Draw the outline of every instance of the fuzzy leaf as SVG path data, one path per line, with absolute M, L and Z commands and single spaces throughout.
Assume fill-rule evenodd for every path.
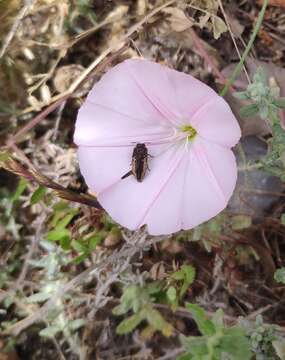
M 283 267 L 278 269 L 277 269 L 274 274 L 274 279 L 279 283 L 285 284 L 285 267 Z
M 143 319 L 144 321 L 144 316 L 143 312 L 139 312 L 127 318 L 121 322 L 118 326 L 116 330 L 117 334 L 119 334 L 120 335 L 129 333 L 133 330 L 140 324 Z
M 236 327 L 232 327 L 225 330 L 225 335 L 221 338 L 219 346 L 221 353 L 225 352 L 231 355 L 232 359 L 239 360 L 250 360 L 253 354 L 250 349 L 250 343 L 245 334 L 244 330 L 240 328 Z
M 172 325 L 168 323 L 163 317 L 158 310 L 148 306 L 148 307 L 144 309 L 144 313 L 148 322 L 152 326 L 156 329 L 161 331 L 162 332 L 164 336 L 168 337 L 172 335 L 173 331 Z
M 43 337 L 53 338 L 58 332 L 62 331 L 62 330 L 59 326 L 55 325 L 54 326 L 50 326 L 44 329 L 39 332 L 39 335 Z
M 73 320 L 68 323 L 68 327 L 73 331 L 74 331 L 80 328 L 86 324 L 86 320 L 84 319 L 77 319 Z
M 259 110 L 258 106 L 255 104 L 244 105 L 240 110 L 240 115 L 243 117 L 251 117 L 257 114 Z
M 37 293 L 35 294 L 34 294 L 28 297 L 27 300 L 28 303 L 36 303 L 43 302 L 50 298 L 51 296 L 51 294 L 49 293 Z
M 246 91 L 239 91 L 241 92 L 237 92 L 233 93 L 233 96 L 238 99 L 241 100 L 248 100 L 249 98 L 249 97 Z
M 204 335 L 213 335 L 215 332 L 215 328 L 212 322 L 208 319 L 207 318 L 204 310 L 199 306 L 195 304 L 190 303 L 186 303 L 186 307 L 192 314 L 194 318 L 200 332 Z
M 170 286 L 167 290 L 166 294 L 168 299 L 169 299 L 170 302 L 175 302 L 177 297 L 177 293 L 176 289 L 172 286 Z

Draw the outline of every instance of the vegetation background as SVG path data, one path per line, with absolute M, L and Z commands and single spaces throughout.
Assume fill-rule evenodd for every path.
M 285 90 L 285 1 L 203 0 L 0 0 L 0 328 L 0 360 L 61 359 L 159 359 L 208 360 L 285 359 L 285 205 L 284 201 L 285 133 L 284 102 Z M 199 78 L 224 96 L 231 106 L 242 127 L 243 137 L 235 152 L 238 159 L 239 177 L 236 191 L 226 211 L 212 220 L 190 231 L 184 231 L 170 236 L 150 237 L 144 229 L 134 233 L 119 227 L 102 211 L 87 189 L 79 172 L 75 147 L 72 140 L 77 112 L 90 88 L 111 67 L 122 60 L 136 56 L 142 56 Z

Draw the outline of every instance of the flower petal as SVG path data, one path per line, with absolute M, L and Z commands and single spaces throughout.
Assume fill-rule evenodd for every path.
M 219 99 L 219 96 L 208 86 L 190 75 L 174 70 L 160 64 L 145 60 L 137 59 L 133 59 L 125 62 L 128 66 L 134 79 L 147 98 L 171 121 L 179 126 L 189 122 L 192 116 L 207 102 L 211 100 Z
M 94 104 L 87 100 L 79 111 L 76 126 L 76 130 L 74 136 L 74 140 L 77 145 L 86 146 L 94 146 L 98 147 L 103 146 L 131 145 L 142 142 L 147 143 L 161 141 L 166 141 L 174 135 L 174 130 L 170 127 L 158 121 L 153 122 L 148 120 L 144 121 L 137 118 L 134 114 L 133 116 L 122 114 L 120 112 L 104 106 Z
M 130 169 L 133 146 L 119 147 L 87 147 L 83 146 L 78 148 L 78 156 L 81 174 L 82 174 L 88 187 L 97 194 L 111 185 L 119 181 L 123 175 L 125 175 Z
M 111 148 L 105 148 L 81 147 L 79 150 L 79 156 L 80 168 L 88 186 L 95 192 L 100 203 L 115 221 L 130 229 L 136 229 L 145 224 L 148 214 L 151 210 L 153 205 L 160 196 L 165 195 L 165 189 L 169 181 L 173 176 L 175 190 L 170 193 L 167 191 L 168 206 L 160 210 L 161 220 L 155 233 L 159 234 L 174 232 L 179 230 L 181 226 L 180 217 L 179 207 L 181 203 L 181 196 L 179 196 L 179 191 L 182 195 L 183 176 L 180 177 L 181 173 L 180 165 L 185 154 L 183 150 L 185 145 L 180 143 L 172 146 L 166 145 L 154 145 L 149 146 L 149 153 L 152 157 L 149 161 L 149 169 L 143 182 L 138 182 L 133 175 L 121 180 L 121 176 L 125 174 L 130 168 L 130 161 L 133 148 L 122 147 L 117 149 Z M 94 167 L 90 167 L 90 163 L 94 163 Z M 105 161 L 102 162 L 103 153 Z
M 112 68 L 94 87 L 78 114 L 74 139 L 79 146 L 78 154 L 81 171 L 90 189 L 95 192 L 101 204 L 115 221 L 130 229 L 136 229 L 147 223 L 149 233 L 154 235 L 171 233 L 184 229 L 190 229 L 213 217 L 225 208 L 233 192 L 237 176 L 237 169 L 234 155 L 230 149 L 240 138 L 240 129 L 228 105 L 209 87 L 190 76 L 167 68 L 161 65 L 144 60 L 128 60 Z M 148 160 L 150 169 L 142 182 L 138 182 L 133 175 L 121 179 L 131 168 L 131 160 L 134 147 L 136 143 L 145 143 L 151 156 Z M 181 125 L 191 124 L 198 133 L 188 144 L 185 132 L 178 130 Z
M 196 113 L 190 121 L 191 125 L 193 126 L 200 136 L 216 143 L 230 148 L 237 144 L 241 136 L 241 131 L 237 121 L 232 112 L 228 104 L 227 104 L 222 97 L 218 97 L 204 104 Z
M 79 111 L 77 119 L 74 140 L 77 145 L 92 145 L 96 146 L 98 140 L 103 141 L 112 137 L 118 136 L 119 137 L 137 134 L 141 131 L 142 127 L 146 128 L 145 132 L 149 134 L 151 124 L 154 128 L 151 132 L 160 133 L 163 137 L 167 128 L 171 130 L 173 126 L 145 95 L 140 88 L 132 75 L 128 66 L 127 60 L 108 71 L 94 86 L 90 92 L 85 102 Z
M 232 151 L 219 145 L 208 142 L 198 137 L 193 143 L 189 151 L 190 156 L 188 169 L 186 174 L 183 204 L 183 228 L 186 229 L 192 228 L 212 218 L 225 208 L 233 192 L 237 178 L 237 168 L 235 158 Z
M 80 169 L 89 187 L 96 193 L 101 204 L 114 220 L 126 227 L 133 230 L 147 223 L 149 233 L 153 235 L 168 234 L 184 229 L 190 229 L 213 217 L 225 208 L 232 194 L 236 182 L 237 172 L 236 163 L 232 151 L 201 139 L 197 138 L 186 153 L 185 144 L 181 143 L 170 147 L 165 145 L 149 146 L 149 152 L 153 157 L 149 162 L 150 170 L 147 174 L 145 179 L 140 183 L 132 176 L 121 181 L 121 176 L 129 170 L 132 148 L 127 147 L 111 148 L 103 148 L 81 147 L 79 151 Z M 94 163 L 94 167 L 90 167 L 90 163 Z M 104 155 L 105 162 L 101 162 Z

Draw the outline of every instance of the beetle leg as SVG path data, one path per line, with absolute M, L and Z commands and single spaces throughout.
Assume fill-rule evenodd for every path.
M 132 171 L 130 171 L 128 172 L 124 175 L 120 178 L 123 179 L 124 179 L 131 175 L 132 175 Z

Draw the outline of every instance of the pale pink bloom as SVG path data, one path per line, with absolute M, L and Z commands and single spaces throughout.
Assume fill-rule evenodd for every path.
M 235 158 L 231 149 L 238 141 L 241 135 L 239 126 L 227 103 L 209 87 L 191 76 L 168 68 L 157 63 L 139 59 L 126 60 L 108 71 L 92 89 L 78 114 L 74 138 L 75 143 L 79 146 L 78 155 L 81 172 L 88 186 L 97 196 L 100 203 L 114 220 L 125 227 L 134 230 L 147 223 L 148 232 L 154 235 L 174 233 L 182 229 L 190 229 L 212 218 L 226 207 L 235 187 L 237 176 L 237 170 Z M 137 143 L 145 143 L 151 156 L 148 161 L 150 169 L 141 183 L 133 176 L 121 179 L 130 169 L 133 149 Z

